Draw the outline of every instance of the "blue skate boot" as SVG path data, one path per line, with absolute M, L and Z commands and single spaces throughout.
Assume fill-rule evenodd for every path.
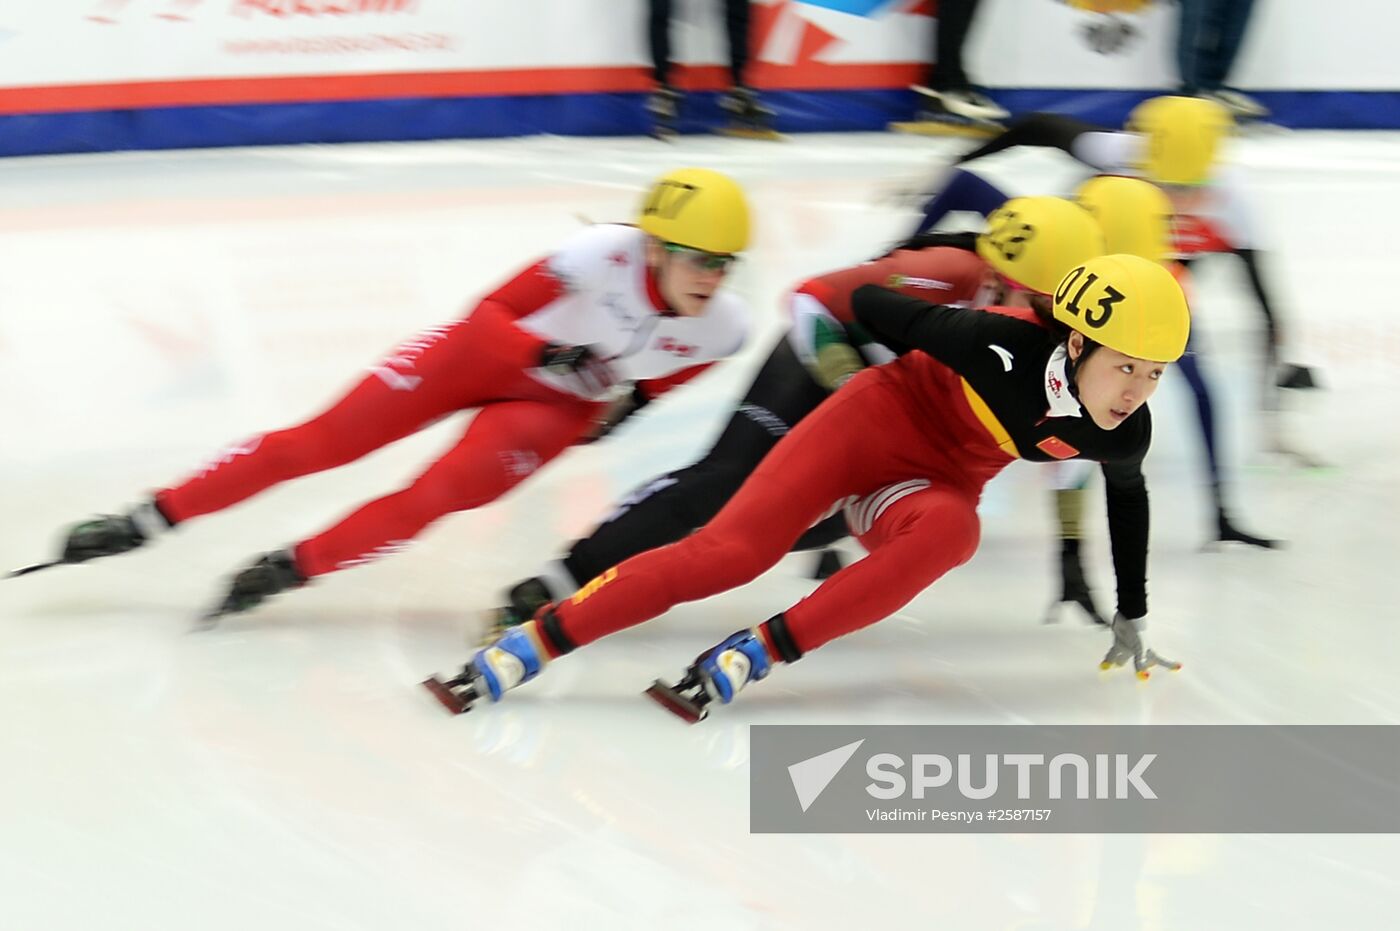
M 549 660 L 535 620 L 506 630 L 494 643 L 478 651 L 457 676 L 447 680 L 431 677 L 421 684 L 452 714 L 461 714 L 469 710 L 478 700 L 487 699 L 494 703 L 500 701 L 505 692 L 537 677 Z
M 667 686 L 658 679 L 645 693 L 663 707 L 692 724 L 704 719 L 708 713 L 707 705 L 714 700 L 727 705 L 746 684 L 766 677 L 772 667 L 772 660 L 757 630 L 750 629 L 737 632 L 713 648 L 700 655 L 687 671 L 685 677 L 674 686 Z

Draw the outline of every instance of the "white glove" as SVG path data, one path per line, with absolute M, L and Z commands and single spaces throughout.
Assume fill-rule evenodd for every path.
M 1181 665 L 1158 655 L 1144 644 L 1141 633 L 1145 626 L 1145 618 L 1129 619 L 1120 613 L 1116 613 L 1110 627 L 1114 642 L 1100 664 L 1101 671 L 1123 666 L 1131 657 L 1138 679 L 1149 679 L 1149 669 L 1155 665 L 1174 671 L 1180 670 Z

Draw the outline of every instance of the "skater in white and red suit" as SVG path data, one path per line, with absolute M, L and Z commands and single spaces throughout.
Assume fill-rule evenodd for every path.
M 648 190 L 635 225 L 599 224 L 580 231 L 548 257 L 535 262 L 481 300 L 468 316 L 420 334 L 397 348 L 328 409 L 300 425 L 255 436 L 224 451 L 185 481 L 162 489 L 132 511 L 82 523 L 69 530 L 60 561 L 75 563 L 135 549 L 157 535 L 194 518 L 223 510 L 281 482 L 348 463 L 458 411 L 480 410 L 456 444 L 404 488 L 363 505 L 329 528 L 283 549 L 264 554 L 234 578 L 230 591 L 210 616 L 248 610 L 268 597 L 319 576 L 361 564 L 402 548 L 431 523 L 450 513 L 477 508 L 499 498 L 572 445 L 586 441 L 607 426 L 606 419 L 640 407 L 738 350 L 745 340 L 749 317 L 740 299 L 719 289 L 731 264 L 749 242 L 749 213 L 742 190 L 731 178 L 713 171 L 689 167 L 666 174 Z

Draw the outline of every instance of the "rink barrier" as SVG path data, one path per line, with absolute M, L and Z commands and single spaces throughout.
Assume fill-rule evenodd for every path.
M 231 104 L 212 103 L 71 110 L 87 98 L 31 94 L 0 92 L 0 156 L 19 156 L 90 152 L 321 143 L 487 138 L 543 134 L 590 136 L 643 135 L 648 127 L 640 92 L 606 92 L 556 95 L 440 96 Z M 913 93 L 892 88 L 823 91 L 763 90 L 763 100 L 777 112 L 777 128 L 785 132 L 878 131 L 892 121 L 910 119 L 915 105 Z M 1284 127 L 1304 129 L 1400 129 L 1400 91 L 1268 91 L 1255 95 L 1274 112 L 1273 121 Z M 1054 110 L 1106 125 L 1118 125 L 1135 104 L 1159 91 L 1019 89 L 995 89 L 992 96 L 1014 111 Z M 683 133 L 703 132 L 723 124 L 715 92 L 689 94 L 681 127 Z

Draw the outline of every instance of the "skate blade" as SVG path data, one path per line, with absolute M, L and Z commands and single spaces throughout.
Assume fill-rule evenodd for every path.
M 1110 623 L 1099 614 L 1074 600 L 1052 602 L 1042 620 L 1043 624 L 1052 625 L 1057 624 L 1068 615 L 1079 615 L 1087 623 L 1094 626 L 1110 627 Z
M 718 134 L 732 138 L 762 141 L 786 141 L 786 137 L 772 129 L 755 129 L 743 127 L 724 127 L 716 130 Z
M 218 627 L 221 620 L 226 614 L 221 608 L 209 611 L 199 616 L 194 622 L 191 629 L 196 632 L 210 631 Z
M 20 577 L 46 569 L 66 564 L 64 560 L 57 560 L 30 565 L 15 569 L 8 572 L 3 576 L 7 579 Z
M 1286 549 L 1286 542 L 1264 538 L 1244 539 L 1232 537 L 1218 537 L 1205 543 L 1202 547 L 1202 552 L 1217 553 L 1230 549 L 1254 549 L 1270 551 Z
M 1109 627 L 1111 623 L 1090 606 L 1076 600 L 1072 600 L 1064 603 L 1070 606 L 1072 610 L 1076 609 L 1086 623 L 1096 626 Z
M 463 699 L 437 677 L 430 677 L 420 683 L 439 703 L 451 713 L 455 715 L 462 714 L 471 709 L 472 701 Z
M 970 138 L 989 138 L 1000 133 L 1003 129 L 992 126 L 963 125 L 932 120 L 917 120 L 913 121 L 896 121 L 888 124 L 887 129 L 892 132 L 928 136 L 940 136 Z
M 697 723 L 707 717 L 707 709 L 676 692 L 676 690 L 657 679 L 644 693 L 659 705 L 692 725 Z

